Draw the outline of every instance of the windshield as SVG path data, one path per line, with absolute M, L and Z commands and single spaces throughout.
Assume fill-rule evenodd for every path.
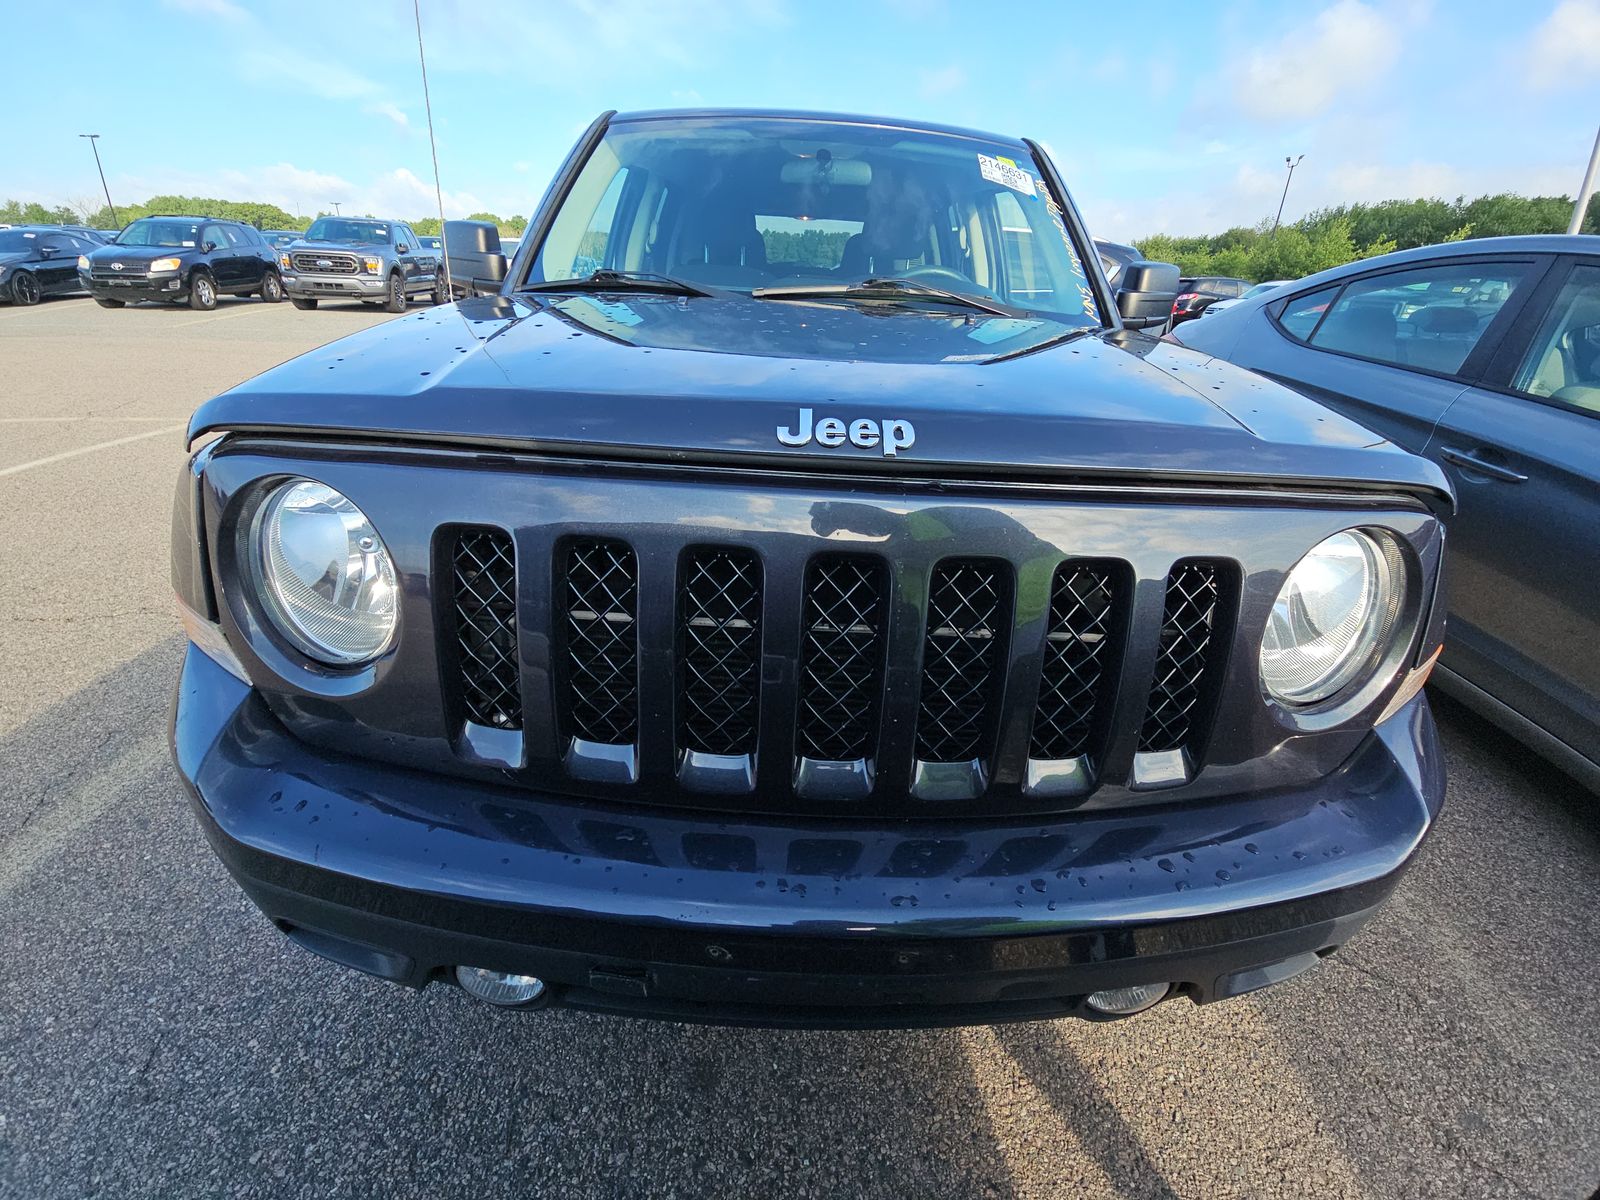
M 312 223 L 304 236 L 306 240 L 323 242 L 388 245 L 392 239 L 388 223 L 373 221 L 322 217 Z
M 1076 248 L 1054 200 L 1047 196 L 1038 166 L 1022 148 L 968 136 L 801 119 L 716 117 L 637 120 L 613 124 L 573 183 L 530 270 L 529 283 L 581 279 L 600 268 L 653 273 L 732 291 L 858 283 L 869 278 L 907 279 L 1078 324 L 1100 324 L 1100 314 Z
M 125 228 L 115 239 L 115 244 L 130 246 L 173 247 L 193 247 L 197 245 L 200 225 L 196 222 L 182 219 L 149 218 L 135 221 Z
M 38 233 L 19 230 L 0 230 L 0 253 L 11 253 L 32 251 L 39 243 Z

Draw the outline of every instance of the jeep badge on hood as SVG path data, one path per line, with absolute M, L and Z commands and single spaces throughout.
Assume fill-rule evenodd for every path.
M 786 446 L 801 447 L 810 444 L 814 438 L 819 445 L 831 448 L 842 446 L 847 440 L 857 448 L 868 449 L 880 447 L 884 456 L 895 456 L 899 450 L 911 448 L 916 440 L 914 426 L 908 420 L 890 419 L 879 422 L 864 417 L 847 422 L 839 418 L 827 417 L 814 421 L 814 411 L 809 408 L 801 408 L 795 429 L 780 425 L 776 430 L 777 439 Z

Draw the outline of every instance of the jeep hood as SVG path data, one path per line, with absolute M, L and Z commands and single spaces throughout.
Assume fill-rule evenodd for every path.
M 1106 478 L 1344 486 L 1412 491 L 1448 501 L 1449 486 L 1438 468 L 1297 393 L 1217 359 L 1148 337 L 944 307 L 680 297 L 632 293 L 578 295 L 548 294 L 473 299 L 395 319 L 287 362 L 209 401 L 191 418 L 190 438 L 218 430 L 261 431 L 463 444 L 486 448 L 816 469 L 1055 480 Z M 776 431 L 799 428 L 803 408 L 821 419 L 909 422 L 915 443 L 888 457 L 883 446 L 784 445 Z

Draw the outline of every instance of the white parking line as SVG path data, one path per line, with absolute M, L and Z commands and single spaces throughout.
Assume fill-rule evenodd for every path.
M 102 421 L 131 423 L 170 422 L 170 416 L 128 416 L 112 414 L 88 414 L 79 416 L 0 417 L 0 424 L 47 423 L 73 423 L 85 421 Z
M 174 433 L 186 429 L 186 424 L 177 424 L 133 435 L 67 451 L 6 468 L 0 469 L 0 478 L 80 456 L 138 441 Z

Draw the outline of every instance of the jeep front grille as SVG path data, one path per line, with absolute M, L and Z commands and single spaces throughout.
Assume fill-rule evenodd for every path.
M 929 588 L 921 693 L 916 740 L 918 760 L 931 763 L 960 763 L 986 758 L 992 750 L 997 713 L 996 693 L 1004 670 L 1007 636 L 1012 620 L 1009 599 L 1008 565 L 988 559 L 940 563 L 934 570 Z
M 1226 584 L 1222 568 L 1215 562 L 1192 560 L 1177 563 L 1168 576 L 1158 654 L 1138 750 L 1151 753 L 1197 752 L 1222 664 L 1220 650 L 1225 645 L 1219 625 Z
M 1053 579 L 1038 698 L 1034 715 L 1030 757 L 1044 762 L 1076 759 L 1091 753 L 1102 727 L 1120 651 L 1117 634 L 1118 576 L 1110 564 L 1067 564 L 1058 567 Z
M 522 726 L 521 680 L 518 658 L 515 553 L 511 537 L 502 530 L 485 527 L 464 527 L 457 532 L 452 553 L 453 573 L 452 606 L 459 696 L 467 721 L 496 729 L 515 730 Z
M 762 574 L 757 556 L 747 550 L 724 548 L 694 548 L 684 556 L 679 601 L 679 693 L 682 749 L 717 756 L 753 755 L 759 723 Z
M 852 555 L 820 557 L 809 563 L 805 584 L 797 739 L 799 755 L 822 761 L 870 760 L 876 753 L 886 642 L 887 587 L 885 566 L 880 559 Z
M 624 543 L 607 540 L 576 540 L 567 544 L 563 560 L 565 657 L 563 712 L 570 736 L 605 744 L 633 744 L 637 735 L 638 705 L 637 626 L 638 584 L 636 554 Z
M 336 252 L 296 251 L 291 256 L 291 263 L 296 271 L 318 274 L 352 275 L 357 273 L 359 265 L 355 256 L 349 254 Z

